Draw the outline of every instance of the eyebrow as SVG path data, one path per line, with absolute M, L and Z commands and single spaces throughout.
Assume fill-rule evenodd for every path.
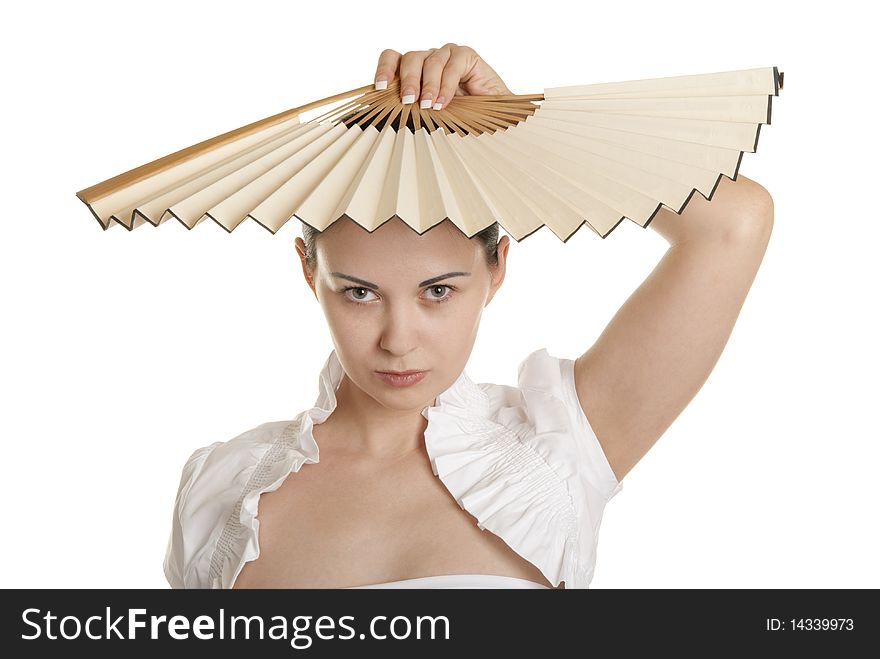
M 451 272 L 428 279 L 420 283 L 419 287 L 427 286 L 433 284 L 451 277 L 466 276 L 470 276 L 471 272 Z M 379 286 L 373 283 L 353 276 L 338 272 L 331 272 L 330 274 L 335 277 L 349 280 L 351 281 L 376 290 L 380 290 Z

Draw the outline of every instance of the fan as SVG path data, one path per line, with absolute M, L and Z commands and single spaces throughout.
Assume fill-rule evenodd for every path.
M 447 218 L 469 237 L 496 222 L 518 242 L 545 225 L 565 243 L 584 223 L 605 239 L 625 217 L 645 228 L 663 205 L 680 214 L 696 190 L 710 200 L 723 174 L 735 180 L 744 152 L 755 152 L 762 123 L 771 124 L 771 100 L 783 86 L 783 75 L 776 66 L 715 73 L 548 88 L 541 95 L 457 96 L 439 111 L 400 103 L 399 82 L 377 91 L 372 84 L 282 112 L 178 151 L 76 193 L 105 230 L 118 223 L 131 230 L 147 222 L 156 226 L 173 216 L 189 230 L 209 217 L 230 233 L 249 217 L 274 234 L 293 216 L 321 232 L 345 216 L 371 232 L 396 215 L 420 235 Z M 303 124 L 301 114 L 332 105 L 329 110 Z

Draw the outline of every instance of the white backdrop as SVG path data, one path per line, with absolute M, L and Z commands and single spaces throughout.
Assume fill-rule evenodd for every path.
M 288 419 L 315 403 L 318 374 L 332 346 L 320 309 L 303 280 L 293 243 L 301 225 L 293 219 L 275 236 L 249 220 L 230 235 L 208 220 L 190 232 L 177 222 L 104 232 L 74 192 L 176 150 L 283 110 L 372 82 L 377 56 L 386 46 L 402 52 L 453 42 L 473 46 L 517 93 L 537 93 L 548 87 L 774 66 L 785 72 L 785 87 L 773 101 L 772 124 L 761 129 L 757 154 L 745 153 L 740 173 L 765 185 L 775 200 L 775 228 L 768 251 L 725 351 L 705 386 L 644 459 L 623 479 L 623 489 L 606 508 L 593 587 L 880 587 L 878 515 L 877 345 L 878 211 L 874 195 L 877 167 L 876 39 L 858 2 L 836 2 L 832 12 L 785 3 L 624 2 L 608 4 L 545 0 L 538 5 L 453 0 L 424 11 L 337 1 L 329 8 L 294 2 L 152 2 L 145 4 L 107 2 L 28 2 L 3 6 L 0 45 L 4 74 L 2 185 L 6 208 L 0 251 L 2 282 L 2 407 L 3 587 L 166 587 L 162 565 L 180 469 L 192 450 L 271 420 Z M 615 312 L 663 256 L 667 244 L 655 232 L 626 221 L 603 242 L 585 226 L 565 245 L 545 228 L 511 247 L 506 283 L 487 310 L 467 372 L 476 381 L 515 384 L 518 362 L 536 348 L 573 359 L 591 345 Z

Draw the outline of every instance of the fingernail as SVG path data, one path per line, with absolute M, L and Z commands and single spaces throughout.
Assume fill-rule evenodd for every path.
M 415 99 L 415 95 L 413 91 L 408 89 L 407 89 L 402 97 L 402 104 L 409 104 L 413 103 Z
M 388 84 L 387 80 L 383 79 L 375 81 L 375 90 L 383 90 L 387 88 L 387 84 Z
M 442 107 L 445 100 L 442 96 L 441 96 L 436 99 L 436 100 L 435 104 L 433 106 L 433 110 L 440 110 Z
M 431 107 L 432 105 L 432 99 L 429 95 L 428 97 L 422 99 L 420 103 L 420 108 L 422 109 L 426 109 Z

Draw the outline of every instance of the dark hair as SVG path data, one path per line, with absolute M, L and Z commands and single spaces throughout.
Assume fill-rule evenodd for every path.
M 474 235 L 471 239 L 479 241 L 483 248 L 487 264 L 491 268 L 497 266 L 498 262 L 497 250 L 499 234 L 499 224 L 496 222 Z M 314 272 L 316 268 L 316 241 L 321 232 L 301 221 L 303 240 L 305 244 L 305 256 L 307 266 L 310 272 Z

